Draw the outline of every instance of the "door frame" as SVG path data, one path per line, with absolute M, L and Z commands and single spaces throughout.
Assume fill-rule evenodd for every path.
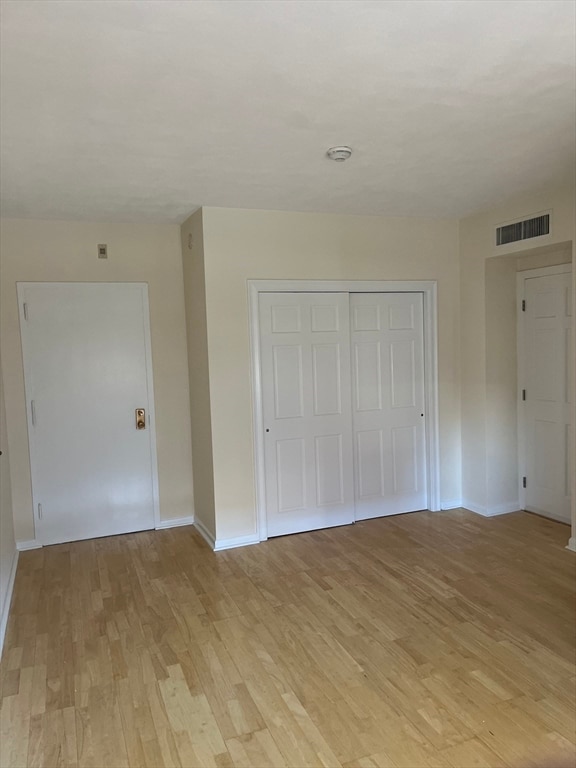
M 526 474 L 526 456 L 525 443 L 527 434 L 524 404 L 522 397 L 523 386 L 526 374 L 525 366 L 526 362 L 525 355 L 525 318 L 522 309 L 522 302 L 525 296 L 525 280 L 561 274 L 572 274 L 572 263 L 566 263 L 558 265 L 521 271 L 517 273 L 517 399 L 518 480 L 519 506 L 523 511 L 526 506 L 526 490 L 523 486 L 523 478 Z M 559 521 L 566 524 L 565 520 Z
M 265 495 L 264 421 L 262 403 L 262 381 L 260 339 L 259 294 L 263 292 L 368 293 L 422 293 L 424 309 L 424 377 L 426 412 L 426 476 L 428 510 L 440 511 L 440 459 L 439 436 L 437 299 L 437 281 L 408 281 L 306 280 L 247 280 L 251 354 L 253 419 L 256 507 L 256 528 L 259 541 L 268 540 Z
M 36 523 L 37 519 L 38 501 L 34 484 L 34 468 L 36 460 L 34 453 L 34 444 L 31 413 L 30 412 L 31 394 L 29 390 L 32 378 L 29 363 L 29 356 L 25 354 L 26 344 L 26 336 L 24 332 L 26 321 L 24 306 L 25 287 L 40 287 L 47 284 L 60 286 L 77 285 L 123 285 L 138 286 L 141 290 L 144 320 L 143 325 L 146 366 L 146 383 L 148 394 L 148 425 L 150 437 L 150 447 L 154 528 L 158 527 L 160 523 L 160 513 L 157 450 L 155 422 L 155 410 L 153 376 L 148 283 L 124 281 L 16 281 L 20 327 L 20 336 L 24 376 L 25 402 L 30 465 L 32 499 L 33 505 L 32 512 L 35 540 L 41 546 L 45 545 L 38 535 L 39 529 Z

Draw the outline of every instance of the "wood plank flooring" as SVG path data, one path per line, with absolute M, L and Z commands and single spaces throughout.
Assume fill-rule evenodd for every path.
M 76 766 L 100 768 L 198 766 L 218 768 L 328 766 L 368 768 L 573 766 L 575 757 L 574 596 L 575 555 L 565 550 L 568 527 L 523 512 L 489 520 L 457 509 L 440 513 L 420 513 L 364 522 L 354 526 L 275 539 L 260 545 L 213 554 L 193 527 L 142 533 L 49 547 L 21 554 L 1 671 L 2 692 L 0 762 L 2 768 Z

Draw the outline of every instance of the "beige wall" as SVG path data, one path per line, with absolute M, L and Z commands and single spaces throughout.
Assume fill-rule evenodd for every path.
M 572 407 L 572 436 L 571 455 L 574 474 L 572 480 L 572 490 L 571 505 L 572 518 L 571 535 L 569 545 L 572 550 L 576 552 L 576 468 L 573 467 L 576 463 L 576 392 L 573 392 Z M 572 348 L 573 358 L 572 381 L 576 388 L 576 313 L 573 308 Z M 576 240 L 573 240 L 572 253 L 572 287 L 573 307 L 576 306 Z
M 511 505 L 517 508 L 518 496 L 517 428 L 517 408 L 516 259 L 503 257 L 487 260 L 485 266 L 486 346 L 486 365 L 485 372 L 487 409 L 486 414 L 486 441 L 488 446 L 486 460 L 486 508 L 491 509 Z
M 17 555 L 14 533 L 10 476 L 10 465 L 5 414 L 5 404 L 1 362 L 0 364 L 0 449 L 2 453 L 0 457 L 0 654 L 1 654 L 11 595 L 8 592 L 12 573 Z
M 127 281 L 148 282 L 149 288 L 161 519 L 165 520 L 193 515 L 189 397 L 181 247 L 178 227 L 173 225 L 124 224 L 23 220 L 3 220 L 1 226 L 0 276 L 1 288 L 0 340 L 2 347 L 8 435 L 11 453 L 11 474 L 16 540 L 32 540 L 34 536 L 24 385 L 15 281 Z M 109 260 L 98 260 L 96 252 L 97 243 L 108 243 Z
M 565 262 L 570 259 L 571 245 L 575 237 L 574 188 L 563 188 L 534 193 L 492 210 L 460 221 L 460 276 L 462 309 L 461 326 L 462 398 L 462 492 L 464 504 L 491 510 L 513 501 L 510 497 L 517 476 L 516 403 L 515 359 L 516 349 L 515 323 L 511 312 L 516 270 L 529 269 Z M 494 246 L 494 228 L 498 224 L 548 209 L 553 209 L 552 232 L 544 248 L 527 242 L 522 244 L 522 253 L 511 253 L 506 258 L 499 257 Z
M 457 221 L 395 219 L 210 208 L 203 208 L 203 216 L 210 387 L 217 539 L 224 539 L 251 535 L 256 531 L 251 384 L 247 291 L 247 279 L 437 280 L 439 305 L 439 352 L 441 495 L 443 500 L 458 500 L 460 495 L 459 294 Z
M 535 249 L 529 253 L 517 255 L 516 260 L 516 268 L 518 272 L 527 270 L 538 269 L 570 263 L 572 262 L 572 244 L 568 242 L 559 245 L 540 248 Z
M 188 361 L 190 388 L 190 405 L 192 432 L 192 455 L 194 482 L 194 496 L 196 521 L 202 524 L 215 539 L 214 482 L 213 473 L 209 375 L 204 262 L 203 215 L 200 209 L 190 217 L 181 228 L 183 268 L 188 350 Z

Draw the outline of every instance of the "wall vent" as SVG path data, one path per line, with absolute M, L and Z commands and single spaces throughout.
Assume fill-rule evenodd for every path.
M 545 213 L 496 227 L 496 245 L 500 246 L 550 234 L 550 213 Z

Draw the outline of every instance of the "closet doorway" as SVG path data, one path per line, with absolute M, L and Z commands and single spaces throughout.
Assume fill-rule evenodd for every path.
M 435 283 L 299 283 L 279 281 L 254 281 L 249 284 L 251 293 L 256 465 L 260 538 L 348 524 L 363 519 L 425 509 L 439 509 L 438 490 Z

